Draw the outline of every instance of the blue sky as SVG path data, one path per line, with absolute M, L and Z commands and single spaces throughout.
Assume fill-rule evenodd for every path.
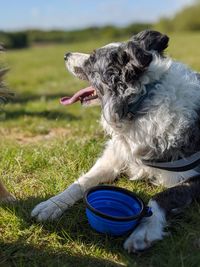
M 0 30 L 18 30 L 30 28 L 55 29 L 59 28 L 68 30 L 69 29 L 83 28 L 88 26 L 112 24 L 120 26 L 123 26 L 133 22 L 153 22 L 164 16 L 172 16 L 179 10 L 185 6 L 191 4 L 195 0 L 0 0 Z

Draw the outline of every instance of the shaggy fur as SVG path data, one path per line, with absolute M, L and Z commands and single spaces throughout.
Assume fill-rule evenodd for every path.
M 190 155 L 200 149 L 199 129 L 200 93 L 200 86 L 199 75 L 181 63 L 164 56 L 164 50 L 168 45 L 169 38 L 165 35 L 155 31 L 143 31 L 127 42 L 111 44 L 96 50 L 91 55 L 78 53 L 68 53 L 65 58 L 68 70 L 81 79 L 88 80 L 95 89 L 102 108 L 101 124 L 110 137 L 103 154 L 89 172 L 82 176 L 73 184 L 62 193 L 40 204 L 33 210 L 32 215 L 39 220 L 54 219 L 62 214 L 68 207 L 72 205 L 83 196 L 83 192 L 90 187 L 105 182 L 112 181 L 122 172 L 126 172 L 130 179 L 148 179 L 155 184 L 161 184 L 167 187 L 177 186 L 169 189 L 155 196 L 149 203 L 153 211 L 153 216 L 145 219 L 126 241 L 123 247 L 130 252 L 147 248 L 155 241 L 163 238 L 168 214 L 180 209 L 191 203 L 200 192 L 199 177 L 191 181 L 187 179 L 199 174 L 194 170 L 176 173 L 160 170 L 143 165 L 142 159 L 167 161 L 174 160 Z M 132 111 L 144 94 L 143 100 L 137 108 L 136 115 Z M 149 86 L 151 88 L 150 92 L 146 93 Z M 181 194 L 181 202 L 179 197 Z

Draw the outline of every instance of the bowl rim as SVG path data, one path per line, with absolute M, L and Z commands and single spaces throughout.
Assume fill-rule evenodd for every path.
M 109 219 L 113 221 L 129 221 L 137 219 L 140 219 L 146 215 L 146 207 L 142 199 L 139 197 L 134 193 L 126 189 L 119 187 L 108 185 L 99 185 L 90 188 L 86 190 L 84 194 L 84 198 L 83 198 L 87 208 L 94 213 L 99 216 L 103 218 Z M 109 190 L 121 192 L 130 196 L 135 199 L 140 203 L 141 207 L 141 211 L 136 215 L 128 216 L 124 217 L 112 216 L 105 213 L 99 211 L 91 206 L 87 199 L 90 193 L 93 193 L 91 192 L 102 190 Z

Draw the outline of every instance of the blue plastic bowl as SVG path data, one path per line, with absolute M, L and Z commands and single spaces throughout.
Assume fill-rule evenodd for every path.
M 116 236 L 122 235 L 134 229 L 138 224 L 141 219 L 145 216 L 151 216 L 152 214 L 151 209 L 147 206 L 145 206 L 143 201 L 137 196 L 132 192 L 122 188 L 113 186 L 105 185 L 100 186 L 96 186 L 91 188 L 86 191 L 84 196 L 84 200 L 86 204 L 86 213 L 89 223 L 93 229 L 99 232 Z

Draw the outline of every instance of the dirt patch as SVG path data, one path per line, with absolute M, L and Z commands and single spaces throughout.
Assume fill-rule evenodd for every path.
M 29 131 L 29 133 L 20 132 L 19 129 L 1 129 L 0 132 L 1 137 L 8 140 L 13 140 L 17 141 L 17 143 L 24 145 L 26 144 L 42 142 L 43 141 L 47 141 L 51 140 L 55 138 L 60 138 L 64 137 L 69 136 L 70 132 L 69 129 L 63 128 L 59 127 L 61 128 L 53 128 L 47 133 L 43 134 L 31 135 Z

